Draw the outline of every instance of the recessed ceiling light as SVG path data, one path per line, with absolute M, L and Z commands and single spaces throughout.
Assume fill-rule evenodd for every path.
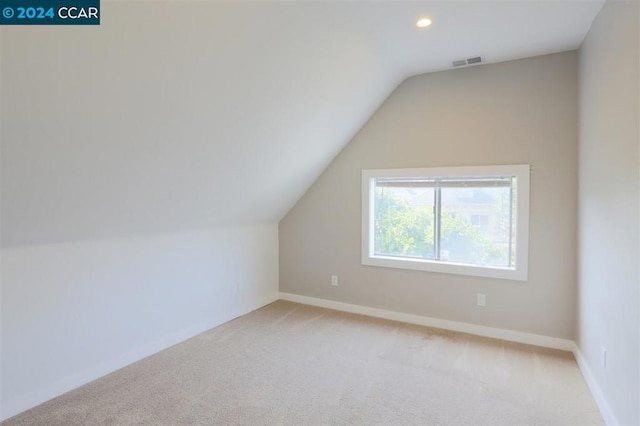
M 420 28 L 424 28 L 429 26 L 432 24 L 432 20 L 428 18 L 421 18 L 416 22 L 416 26 Z

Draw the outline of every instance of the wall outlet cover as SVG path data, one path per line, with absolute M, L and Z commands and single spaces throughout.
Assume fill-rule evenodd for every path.
M 486 295 L 482 293 L 478 293 L 477 296 L 477 306 L 485 307 L 486 305 Z

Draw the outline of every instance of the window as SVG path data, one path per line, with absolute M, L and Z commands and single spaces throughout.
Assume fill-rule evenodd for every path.
M 529 205 L 529 165 L 506 166 L 457 167 L 412 169 L 362 170 L 362 264 L 368 265 L 527 281 Z

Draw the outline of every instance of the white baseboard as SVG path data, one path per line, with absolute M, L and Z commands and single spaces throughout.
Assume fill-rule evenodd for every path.
M 191 338 L 211 329 L 278 300 L 278 292 L 249 302 L 244 306 L 239 308 L 232 314 L 228 313 L 224 316 L 213 317 L 152 342 L 124 354 L 115 359 L 101 363 L 91 368 L 50 384 L 36 391 L 10 398 L 0 408 L 0 422 L 38 405 L 131 364 Z
M 619 424 L 611 408 L 600 387 L 597 383 L 591 369 L 576 343 L 574 347 L 573 353 L 577 363 L 588 386 L 605 421 L 608 426 L 618 426 Z
M 310 297 L 280 292 L 280 299 L 320 307 L 369 316 L 437 328 L 466 333 L 486 337 L 550 348 L 568 351 L 572 351 L 575 345 L 572 340 L 551 337 L 515 331 L 484 326 L 417 315 L 403 313 L 381 309 Z

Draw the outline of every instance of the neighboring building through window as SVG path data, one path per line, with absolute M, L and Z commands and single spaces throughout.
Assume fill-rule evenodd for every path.
M 527 280 L 529 201 L 529 165 L 511 166 L 451 167 L 443 168 L 364 170 L 362 174 L 363 196 L 362 264 L 369 265 L 520 280 Z

